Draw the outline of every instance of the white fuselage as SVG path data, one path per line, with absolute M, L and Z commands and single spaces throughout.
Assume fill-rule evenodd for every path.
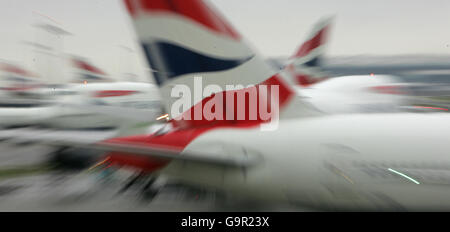
M 10 104 L 7 106 L 0 105 L 0 126 L 7 126 L 42 125 L 55 128 L 68 129 L 85 129 L 128 126 L 146 124 L 155 119 L 155 115 L 159 116 L 161 109 L 159 92 L 153 84 L 144 83 L 122 82 L 117 82 L 113 83 L 103 83 L 73 84 L 55 87 L 41 87 L 25 91 L 31 97 L 23 98 L 13 96 L 6 91 L 0 91 L 0 97 L 4 92 L 5 94 L 2 104 Z M 116 111 L 111 112 L 103 109 L 109 107 L 114 107 Z M 21 104 L 24 106 L 15 106 L 11 104 Z M 153 115 L 147 118 L 146 115 Z
M 352 113 L 394 112 L 400 111 L 400 106 L 407 104 L 407 97 L 403 95 L 382 93 L 378 92 L 373 88 L 391 85 L 396 81 L 394 76 L 382 75 L 377 75 L 371 76 L 363 75 L 361 76 L 346 76 L 331 78 L 325 81 L 313 85 L 307 88 L 301 87 L 297 87 L 298 93 L 305 101 L 310 103 L 320 111 L 329 114 Z
M 50 116 L 52 109 L 52 107 L 45 104 L 42 104 L 38 101 L 43 100 L 37 92 L 43 84 L 40 82 L 32 78 L 15 76 L 3 76 L 0 82 L 0 127 L 19 126 L 27 126 L 36 124 Z
M 213 168 L 207 166 L 186 164 L 174 161 L 162 171 L 187 182 L 219 188 L 231 193 L 269 202 L 288 202 L 299 205 L 331 210 L 341 209 L 366 210 L 450 210 L 450 142 L 450 115 L 446 114 L 422 115 L 424 114 L 400 113 L 398 114 L 366 114 L 334 115 L 319 117 L 280 121 L 279 128 L 274 131 L 261 131 L 257 128 L 251 129 L 222 129 L 212 130 L 200 136 L 187 147 L 187 151 L 206 151 L 232 155 L 244 155 L 243 150 L 263 154 L 263 163 L 245 169 Z
M 159 94 L 154 85 L 146 83 L 118 82 L 114 83 L 99 83 L 77 84 L 69 85 L 57 98 L 57 103 L 53 107 L 53 112 L 51 117 L 41 123 L 49 126 L 59 128 L 88 128 L 111 127 L 119 127 L 127 123 L 141 123 L 150 121 L 154 118 L 136 119 L 131 116 L 137 112 L 143 114 L 150 112 L 157 112 L 160 108 L 160 99 Z M 99 113 L 96 109 L 106 108 L 109 107 L 114 107 L 123 111 L 123 115 L 118 115 L 114 112 Z M 125 117 L 128 111 L 130 117 Z

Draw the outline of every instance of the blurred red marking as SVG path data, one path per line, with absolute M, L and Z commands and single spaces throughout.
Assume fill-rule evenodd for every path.
M 16 87 L 10 87 L 0 88 L 0 89 L 8 91 L 22 91 L 31 90 L 36 88 L 40 88 L 39 87 L 38 85 L 34 85 L 34 86 Z
M 376 92 L 384 94 L 405 94 L 404 92 L 400 90 L 398 86 L 375 86 L 370 88 Z
M 79 69 L 85 70 L 96 74 L 103 75 L 107 75 L 104 72 L 97 68 L 91 65 L 84 61 L 76 59 L 73 60 L 73 61 L 76 67 L 81 68 Z
M 279 74 L 275 74 L 275 75 L 257 85 L 242 89 L 225 91 L 221 92 L 223 98 L 214 98 L 215 94 L 205 98 L 200 102 L 196 104 L 186 111 L 174 121 L 175 127 L 184 128 L 189 128 L 206 127 L 210 128 L 225 127 L 237 127 L 241 128 L 258 126 L 264 123 L 270 122 L 271 118 L 265 119 L 259 114 L 257 114 L 255 119 L 250 118 L 251 104 L 249 97 L 245 97 L 245 104 L 238 104 L 238 97 L 230 98 L 226 96 L 236 96 L 240 93 L 250 92 L 253 90 L 257 96 L 256 101 L 256 112 L 259 112 L 260 106 L 264 104 L 267 105 L 267 112 L 271 111 L 272 103 L 271 99 L 267 97 L 271 95 L 272 90 L 270 86 L 279 86 L 278 106 L 281 110 L 290 100 L 294 94 L 287 84 L 283 80 Z M 195 119 L 195 112 L 203 112 L 204 108 L 207 103 L 211 103 L 215 100 L 215 109 L 222 114 L 221 118 L 226 120 L 208 120 L 203 113 L 200 120 Z M 260 85 L 267 86 L 267 95 L 264 97 L 259 96 Z M 238 112 L 245 112 L 244 119 L 238 119 Z M 235 103 L 227 104 L 227 99 L 235 101 L 233 102 Z M 227 114 L 233 114 L 232 119 Z
M 103 97 L 109 97 L 124 96 L 134 94 L 138 92 L 139 91 L 127 90 L 107 90 L 103 91 L 97 91 L 94 95 L 94 97 L 100 98 Z
M 29 77 L 33 76 L 32 74 L 25 70 L 16 66 L 9 64 L 1 64 L 1 65 L 0 69 L 6 72 L 8 72 L 16 74 L 23 76 L 25 76 Z
M 136 10 L 132 2 L 131 1 L 133 0 L 124 0 L 125 5 L 130 15 L 133 16 L 136 14 Z
M 297 83 L 298 84 L 304 87 L 308 87 L 311 85 L 318 83 L 327 79 L 326 77 L 317 77 L 315 78 L 305 74 L 299 73 L 295 68 L 293 64 L 292 63 L 287 66 L 286 67 L 285 69 L 293 75 Z
M 323 44 L 325 40 L 327 35 L 326 35 L 328 30 L 328 26 L 326 26 L 320 30 L 314 37 L 304 43 L 293 56 L 293 57 L 298 58 L 308 55 L 311 51 L 317 48 Z
M 36 14 L 46 18 L 54 22 L 55 23 L 56 23 L 61 25 L 62 24 L 53 18 L 49 16 L 39 12 L 35 10 L 31 11 Z
M 416 108 L 432 109 L 441 110 L 447 111 L 449 110 L 445 108 L 435 107 L 420 106 L 413 106 Z

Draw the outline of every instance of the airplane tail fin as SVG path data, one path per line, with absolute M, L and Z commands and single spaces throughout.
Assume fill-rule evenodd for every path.
M 2 81 L 2 86 L 0 86 L 0 90 L 15 91 L 23 91 L 33 89 L 42 85 L 41 81 L 37 78 L 37 74 L 31 72 L 17 65 L 5 62 L 0 62 L 0 74 Z
M 209 126 L 213 124 L 217 126 L 234 126 L 253 125 L 267 121 L 272 119 L 264 119 L 257 113 L 264 106 L 272 110 L 275 102 L 281 111 L 292 99 L 295 93 L 282 77 L 269 67 L 267 63 L 248 46 L 242 37 L 213 6 L 202 0 L 125 0 L 125 5 L 131 17 L 143 50 L 165 103 L 165 108 L 171 118 L 180 119 L 175 122 L 180 126 Z M 180 93 L 180 90 L 191 90 L 187 93 Z M 236 100 L 240 96 L 244 96 L 243 101 Z M 274 91 L 274 86 L 278 87 L 277 92 Z
M 27 78 L 32 77 L 36 77 L 36 75 L 20 67 L 19 66 L 4 62 L 5 63 L 0 63 L 0 71 L 8 74 L 18 76 Z
M 285 68 L 294 79 L 295 83 L 301 86 L 306 87 L 326 79 L 327 75 L 320 71 L 320 65 L 325 49 L 329 32 L 333 18 L 331 17 L 321 19 L 314 27 L 305 41 L 291 57 L 289 63 Z
M 75 82 L 101 82 L 110 81 L 107 74 L 87 61 L 81 58 L 73 57 L 71 61 L 72 61 L 73 66 L 77 71 L 78 76 L 78 80 L 72 80 Z

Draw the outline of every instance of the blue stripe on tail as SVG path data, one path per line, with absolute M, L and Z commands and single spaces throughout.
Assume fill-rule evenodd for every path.
M 222 71 L 234 68 L 250 60 L 253 56 L 242 59 L 222 59 L 204 55 L 180 46 L 164 42 L 155 42 L 148 44 L 142 44 L 147 60 L 151 69 L 155 71 L 154 76 L 157 84 L 161 85 L 168 80 L 185 74 L 198 73 Z
M 320 58 L 318 57 L 316 57 L 304 63 L 305 66 L 310 67 L 316 67 L 320 66 Z

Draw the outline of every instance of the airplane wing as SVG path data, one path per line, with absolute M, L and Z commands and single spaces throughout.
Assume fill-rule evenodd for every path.
M 65 147 L 82 148 L 102 151 L 107 152 L 121 152 L 126 154 L 146 156 L 150 158 L 155 158 L 167 160 L 176 160 L 186 162 L 201 163 L 211 165 L 230 167 L 237 167 L 239 168 L 252 166 L 263 160 L 259 154 L 251 153 L 245 156 L 233 157 L 224 157 L 219 154 L 204 152 L 192 152 L 186 151 L 180 152 L 174 149 L 149 146 L 148 144 L 117 143 L 106 140 L 115 135 L 116 131 L 111 131 L 99 132 L 94 134 L 89 131 L 71 131 L 49 130 L 34 128 L 23 128 L 21 129 L 9 129 L 0 131 L 0 141 L 16 144 L 27 143 L 37 143 L 57 147 Z

